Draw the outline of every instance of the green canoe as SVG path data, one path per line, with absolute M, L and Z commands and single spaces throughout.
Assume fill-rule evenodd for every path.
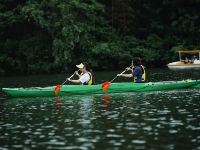
M 192 88 L 196 88 L 200 89 L 200 80 L 184 80 L 182 81 L 170 81 L 158 82 L 138 83 L 129 83 L 125 82 L 121 83 L 111 83 L 109 89 L 105 92 L 107 93 L 111 93 L 132 92 L 142 92 L 153 91 L 172 90 L 177 89 Z M 50 86 L 52 87 L 46 87 L 42 88 L 42 87 L 21 88 L 2 88 L 3 91 L 8 95 L 12 97 L 46 97 L 55 96 L 54 92 L 55 86 Z M 60 96 L 69 95 L 73 95 L 94 94 L 104 94 L 100 84 L 97 85 L 93 85 L 89 86 L 83 85 L 63 85 L 59 93 Z

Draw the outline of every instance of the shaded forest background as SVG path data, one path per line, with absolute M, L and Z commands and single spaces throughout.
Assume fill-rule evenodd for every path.
M 13 74 L 59 73 L 70 71 L 75 69 L 75 64 L 79 64 L 82 61 L 87 61 L 94 70 L 102 70 L 121 69 L 130 64 L 132 57 L 139 56 L 142 58 L 143 64 L 149 67 L 157 67 L 164 66 L 169 62 L 174 61 L 176 57 L 175 51 L 185 49 L 200 49 L 200 0 L 0 0 L 0 75 Z

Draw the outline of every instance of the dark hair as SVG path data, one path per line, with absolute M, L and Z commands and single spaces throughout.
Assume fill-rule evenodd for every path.
M 92 70 L 87 62 L 82 62 L 82 63 L 86 69 L 87 71 L 91 72 L 92 76 L 94 76 L 94 74 Z
M 86 70 L 90 72 L 93 78 L 91 79 L 93 79 L 92 84 L 95 84 L 94 75 L 95 75 L 93 71 L 90 67 L 88 63 L 86 62 L 82 62 L 82 63 L 86 69 Z
M 86 70 L 90 71 L 90 68 L 88 63 L 86 62 L 82 62 L 82 63 L 86 69 Z
M 138 57 L 134 57 L 132 61 L 133 61 L 133 65 L 137 66 L 141 65 L 141 59 Z

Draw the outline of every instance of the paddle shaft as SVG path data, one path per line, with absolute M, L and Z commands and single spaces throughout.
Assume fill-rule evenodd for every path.
M 118 76 L 114 76 L 116 77 L 114 78 L 110 81 L 110 83 L 114 81 Z M 127 71 L 127 69 L 124 70 L 124 71 L 119 74 L 121 75 Z M 129 67 L 130 68 L 132 65 Z
M 65 80 L 61 85 L 62 87 L 67 81 L 67 80 L 72 78 L 75 74 L 74 72 L 74 74 Z
M 116 77 L 114 78 L 110 81 L 110 83 L 114 81 L 118 76 L 114 76 Z M 120 75 L 126 72 L 126 68 L 124 71 L 120 73 Z

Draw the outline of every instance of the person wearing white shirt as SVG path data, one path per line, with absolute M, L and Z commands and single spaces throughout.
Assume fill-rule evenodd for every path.
M 93 83 L 93 78 L 91 72 L 89 72 L 89 65 L 85 62 L 82 63 L 78 65 L 76 65 L 77 69 L 78 67 L 81 73 L 80 75 L 77 70 L 76 72 L 75 70 L 75 74 L 80 78 L 76 80 L 72 80 L 68 78 L 68 82 L 69 81 L 73 83 L 78 83 L 84 85 L 92 85 Z

